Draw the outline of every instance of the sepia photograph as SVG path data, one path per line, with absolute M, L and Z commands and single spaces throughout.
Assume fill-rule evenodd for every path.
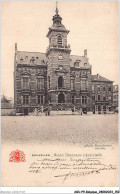
M 1 4 L 1 186 L 4 187 L 118 187 L 119 164 L 118 157 L 119 153 L 118 140 L 118 116 L 119 112 L 118 99 L 119 82 L 118 67 L 118 1 L 24 1 L 2 1 Z

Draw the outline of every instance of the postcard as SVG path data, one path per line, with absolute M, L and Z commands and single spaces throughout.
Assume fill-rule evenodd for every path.
M 118 104 L 118 1 L 12 1 L 2 1 L 1 5 L 1 103 L 1 187 L 118 187 L 118 153 L 119 149 L 118 144 L 118 115 L 119 111 Z

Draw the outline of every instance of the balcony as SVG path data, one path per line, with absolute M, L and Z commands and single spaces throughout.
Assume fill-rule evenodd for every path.
M 81 89 L 80 92 L 80 93 L 84 94 L 82 93 L 89 93 L 90 92 L 89 89 L 83 89 L 85 90 Z
M 53 91 L 58 91 L 62 92 L 66 91 L 70 91 L 72 89 L 69 87 L 60 87 L 56 86 L 56 87 L 48 89 L 48 92 L 52 90 Z
M 63 51 L 65 50 L 69 52 L 70 53 L 71 52 L 70 45 L 64 46 L 55 45 L 51 45 L 49 46 L 48 46 L 46 51 L 46 55 L 48 55 L 51 50 L 62 50 L 60 51 L 64 50 Z
M 108 105 L 109 101 L 110 100 L 96 100 L 92 102 L 94 103 L 97 104 L 95 103 L 100 104 L 106 104 L 107 103 Z

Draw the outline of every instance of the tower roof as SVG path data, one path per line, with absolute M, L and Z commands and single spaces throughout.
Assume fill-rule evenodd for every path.
M 53 19 L 53 24 L 51 28 L 49 28 L 49 33 L 48 31 L 47 38 L 51 32 L 52 31 L 56 31 L 61 32 L 61 31 L 69 33 L 69 32 L 62 23 L 62 18 L 58 13 L 59 11 L 57 6 L 57 2 L 56 1 L 56 5 L 55 16 L 54 14 L 52 21 Z

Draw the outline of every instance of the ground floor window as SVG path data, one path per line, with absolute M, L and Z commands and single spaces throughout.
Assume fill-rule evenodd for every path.
M 71 100 L 74 105 L 74 96 L 73 97 L 72 95 Z
M 106 111 L 106 106 L 103 106 L 103 111 Z
M 101 107 L 102 106 L 98 105 L 98 111 L 101 111 Z
M 28 115 L 28 108 L 25 108 L 24 111 L 24 115 Z
M 38 104 L 43 104 L 43 95 L 38 95 Z
M 87 96 L 82 96 L 82 104 L 86 104 L 87 102 Z
M 23 98 L 23 104 L 29 104 L 29 96 L 28 95 L 24 95 Z

